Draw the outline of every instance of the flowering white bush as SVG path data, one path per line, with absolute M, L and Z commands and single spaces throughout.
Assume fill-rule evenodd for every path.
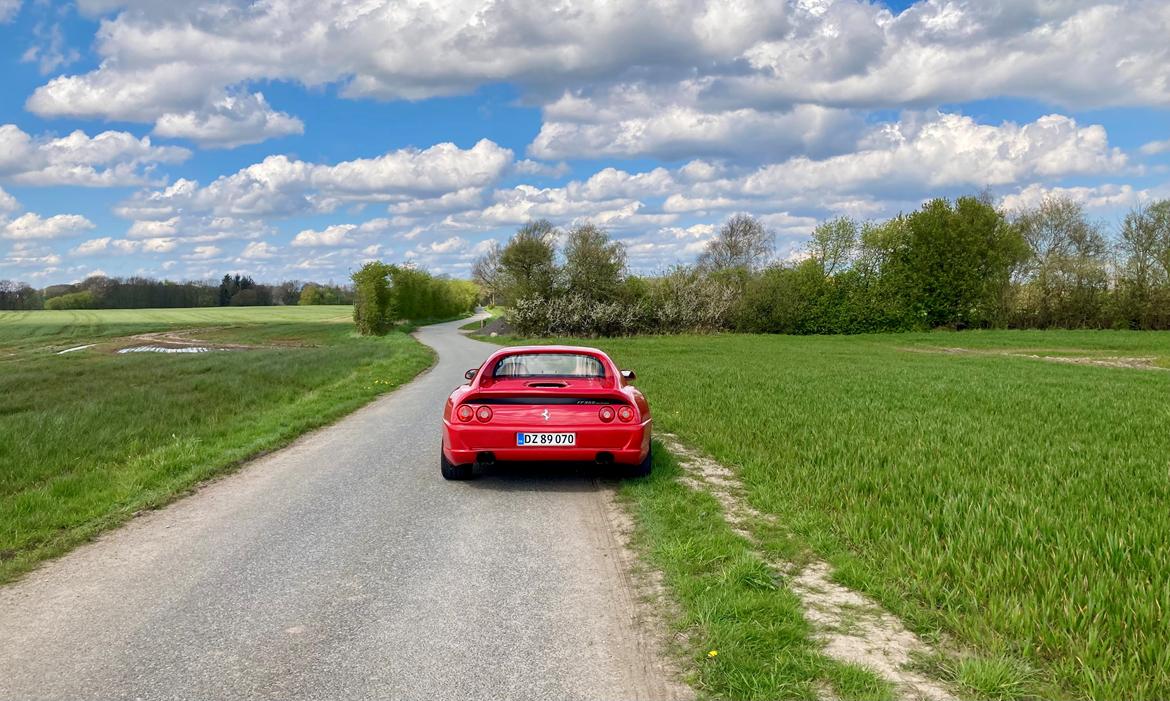
M 658 280 L 644 293 L 632 299 L 609 301 L 596 301 L 577 291 L 546 298 L 538 296 L 518 300 L 507 315 L 507 321 L 519 335 L 534 337 L 579 336 L 616 336 L 646 333 L 674 333 L 721 330 L 729 327 L 734 295 L 732 287 L 687 269 L 679 269 Z

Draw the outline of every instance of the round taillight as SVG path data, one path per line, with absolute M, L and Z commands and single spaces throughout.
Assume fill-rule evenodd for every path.
M 629 422 L 633 420 L 634 416 L 633 410 L 627 406 L 623 406 L 618 409 L 617 415 L 620 421 L 625 422 Z
M 607 423 L 612 421 L 615 417 L 615 413 L 613 409 L 608 406 L 603 406 L 599 411 L 599 416 L 600 420 Z
M 459 419 L 464 422 L 471 421 L 475 413 L 472 407 L 465 405 L 461 405 L 456 412 Z
M 486 406 L 482 406 L 477 409 L 476 414 L 476 418 L 481 422 L 485 422 L 489 421 L 492 417 L 492 412 L 490 408 Z

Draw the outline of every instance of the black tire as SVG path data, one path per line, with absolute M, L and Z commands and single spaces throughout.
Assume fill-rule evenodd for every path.
M 652 448 L 649 449 L 645 458 L 642 462 L 636 465 L 630 466 L 627 472 L 628 476 L 635 478 L 645 477 L 650 475 L 652 470 Z
M 444 479 L 449 480 L 467 480 L 473 478 L 473 464 L 467 464 L 459 465 L 451 463 L 440 450 L 440 461 L 441 473 Z

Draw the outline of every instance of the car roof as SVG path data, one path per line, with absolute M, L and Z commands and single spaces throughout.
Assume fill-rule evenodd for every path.
M 577 353 L 600 355 L 607 356 L 604 352 L 596 348 L 580 346 L 560 345 L 530 345 L 528 346 L 514 346 L 502 348 L 492 355 L 502 355 L 508 353 Z
M 590 347 L 565 345 L 529 345 L 527 346 L 511 346 L 502 348 L 492 353 L 484 362 L 494 362 L 498 359 L 511 355 L 536 354 L 576 354 L 589 355 L 600 359 L 604 362 L 616 367 L 614 361 L 604 352 L 598 349 Z

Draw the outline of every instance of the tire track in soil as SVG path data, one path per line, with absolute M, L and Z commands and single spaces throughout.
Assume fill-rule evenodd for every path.
M 934 650 L 873 599 L 831 581 L 832 569 L 826 562 L 814 559 L 803 566 L 769 557 L 760 549 L 755 553 L 777 573 L 802 602 L 806 618 L 813 627 L 825 655 L 841 662 L 868 668 L 892 684 L 900 698 L 934 701 L 954 701 L 958 698 L 942 683 L 911 669 L 910 665 L 915 655 L 931 655 Z M 660 432 L 655 435 L 675 457 L 685 474 L 680 481 L 691 489 L 708 493 L 720 503 L 729 528 L 755 546 L 760 544 L 750 529 L 753 522 L 777 523 L 775 517 L 758 511 L 747 503 L 745 490 L 733 471 L 701 453 L 682 444 L 676 435 Z

